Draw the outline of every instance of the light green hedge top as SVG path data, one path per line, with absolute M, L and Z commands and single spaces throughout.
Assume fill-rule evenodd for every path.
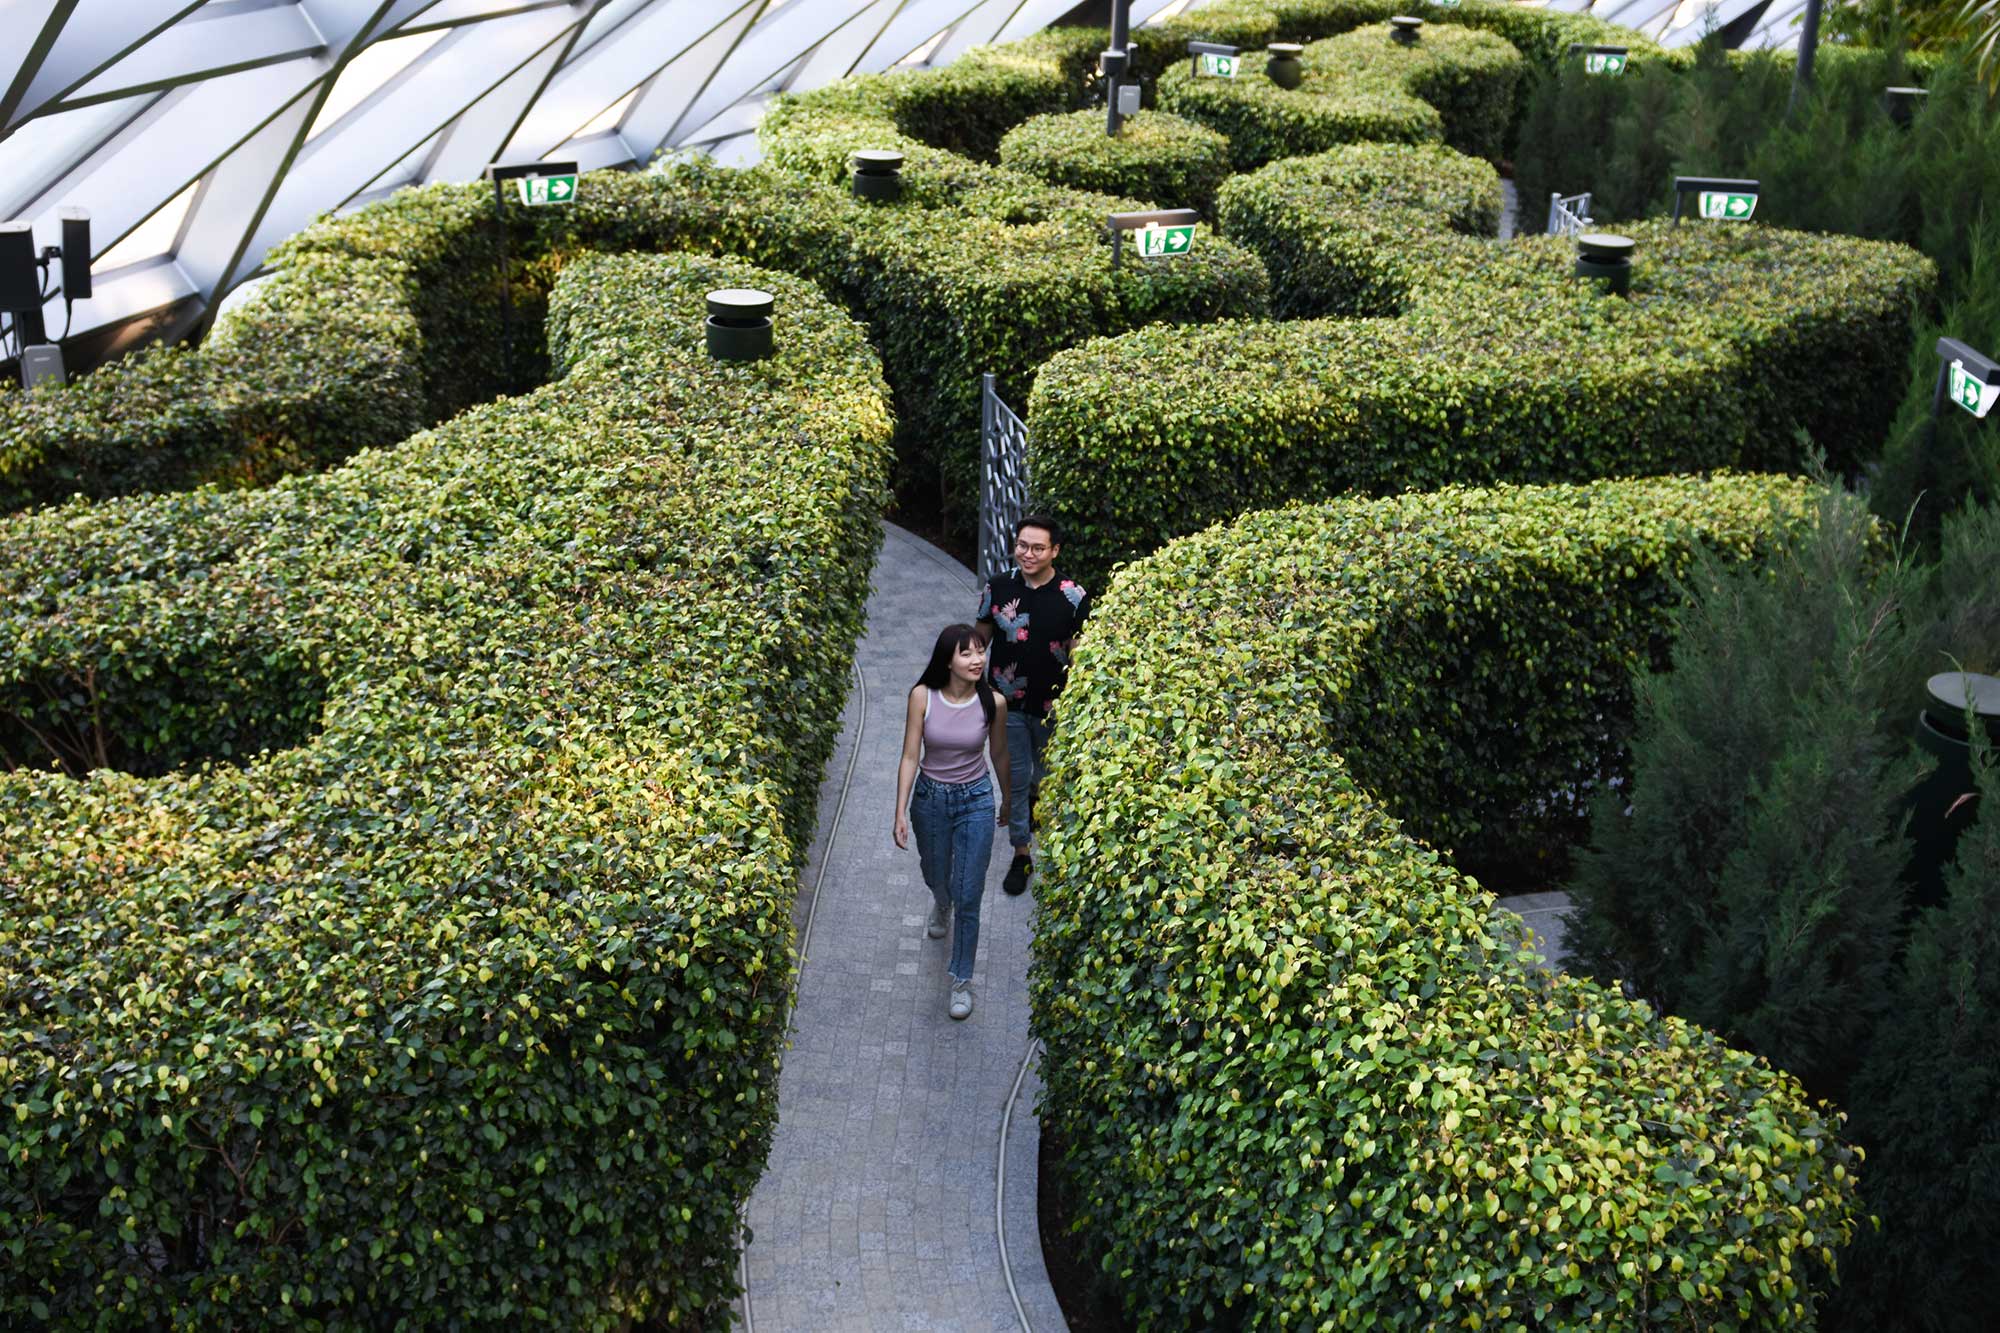
M 726 260 L 584 258 L 565 269 L 549 312 L 558 380 L 330 472 L 257 491 L 73 504 L 8 520 L 0 547 L 0 736 L 18 769 L 0 781 L 0 1156 L 0 1247 L 7 1255 L 0 1324 L 66 1328 L 263 1326 L 275 1321 L 363 1324 L 446 1311 L 468 1325 L 606 1330 L 649 1315 L 698 1322 L 732 1294 L 736 1211 L 761 1172 L 775 1113 L 794 880 L 843 691 L 890 461 L 887 390 L 862 330 L 805 281 Z M 774 290 L 786 315 L 775 359 L 745 366 L 712 362 L 701 345 L 702 293 L 739 284 Z M 89 737 L 98 720 L 132 726 L 110 744 L 185 765 L 149 780 L 102 769 L 81 780 L 46 770 L 36 735 Z M 276 719 L 288 747 L 251 760 L 242 744 L 244 712 Z
M 1009 130 L 1000 143 L 1001 163 L 1051 183 L 1136 197 L 1164 207 L 1192 207 L 1212 217 L 1215 192 L 1232 171 L 1229 141 L 1212 129 L 1156 109 L 1124 119 L 1119 136 L 1108 136 L 1104 111 L 1087 109 L 1066 114 L 1034 117 Z
M 1247 171 L 1275 158 L 1318 152 L 1341 144 L 1366 140 L 1408 142 L 1442 139 L 1466 153 L 1498 159 L 1514 109 L 1516 87 L 1526 66 L 1518 51 L 1498 36 L 1454 26 L 1425 27 L 1419 42 L 1406 46 L 1393 41 L 1384 23 L 1310 44 L 1302 54 L 1303 81 L 1297 89 L 1283 89 L 1258 72 L 1232 80 L 1194 77 L 1186 63 L 1169 68 L 1159 80 L 1159 100 L 1166 109 L 1214 128 L 1229 138 L 1237 168 Z
M 1573 243 L 1544 235 L 1497 243 L 1453 230 L 1488 222 L 1497 183 L 1484 165 L 1445 157 L 1449 149 L 1374 145 L 1283 161 L 1225 185 L 1218 208 L 1224 228 L 1264 258 L 1277 308 L 1299 315 L 1376 316 L 1138 331 L 1059 354 L 1038 374 L 1028 416 L 1035 501 L 1070 521 L 1084 576 L 1244 510 L 1358 488 L 1376 493 L 1491 480 L 1548 481 L 1750 465 L 1792 467 L 1803 455 L 1794 433 L 1803 427 L 1843 467 L 1876 443 L 1898 396 L 1913 311 L 1928 299 L 1936 277 L 1929 262 L 1903 246 L 1731 224 L 1639 224 L 1626 230 L 1639 243 L 1630 300 L 1573 277 Z
M 1810 1328 L 1816 1296 L 1856 1222 L 1855 1153 L 1790 1077 L 1704 1032 L 1581 979 L 1535 971 L 1519 955 L 1518 918 L 1492 919 L 1492 898 L 1402 827 L 1392 811 L 1430 811 L 1452 830 L 1535 804 L 1558 782 L 1594 779 L 1619 730 L 1629 668 L 1657 650 L 1672 578 L 1697 542 L 1746 557 L 1812 505 L 1803 482 L 1756 477 L 1605 482 L 1582 488 L 1459 490 L 1258 513 L 1165 548 L 1116 579 L 1079 647 L 1052 742 L 1031 988 L 1034 1029 L 1044 1042 L 1042 1116 L 1065 1144 L 1081 1222 L 1141 1328 Z

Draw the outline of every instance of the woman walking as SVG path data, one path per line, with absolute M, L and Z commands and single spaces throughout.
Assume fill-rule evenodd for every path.
M 949 1013 L 954 1020 L 969 1017 L 973 1003 L 971 984 L 978 935 L 979 911 L 996 828 L 1008 826 L 1010 779 L 1006 739 L 1006 704 L 987 683 L 985 643 L 971 624 L 954 624 L 940 632 L 927 666 L 908 698 L 893 833 L 897 847 L 907 849 L 914 824 L 922 874 L 935 902 L 926 927 L 930 939 L 943 938 L 949 922 L 955 929 L 948 969 L 950 978 Z M 996 811 L 994 783 L 986 768 L 989 746 L 1000 795 Z

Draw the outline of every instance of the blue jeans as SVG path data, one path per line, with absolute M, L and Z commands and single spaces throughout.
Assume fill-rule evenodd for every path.
M 1006 721 L 1007 744 L 1010 767 L 1010 808 L 1009 832 L 1012 846 L 1018 852 L 1028 849 L 1031 833 L 1031 807 L 1035 785 L 1043 774 L 1043 753 L 1051 733 L 1050 725 L 1044 718 L 1032 717 L 1019 709 L 1010 709 Z
M 922 875 L 937 905 L 953 907 L 954 938 L 948 971 L 954 980 L 969 981 L 972 975 L 978 936 L 980 907 L 996 828 L 994 797 L 990 775 L 960 784 L 946 784 L 920 773 L 916 780 L 910 806 L 910 818 L 918 849 Z

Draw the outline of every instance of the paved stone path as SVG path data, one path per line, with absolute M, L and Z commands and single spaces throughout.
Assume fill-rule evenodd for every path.
M 1028 1049 L 1026 976 L 1034 897 L 1003 895 L 1006 837 L 997 837 L 982 913 L 972 1018 L 956 1023 L 946 1014 L 948 940 L 929 940 L 923 926 L 930 901 L 913 851 L 897 850 L 890 833 L 905 698 L 943 625 L 970 617 L 979 588 L 972 573 L 937 549 L 886 523 L 886 540 L 869 593 L 868 628 L 857 654 L 863 687 L 846 707 L 841 738 L 822 787 L 820 829 L 803 881 L 796 922 L 811 929 L 780 1084 L 779 1124 L 768 1167 L 748 1207 L 748 1323 L 754 1333 L 901 1330 L 1019 1333 L 1068 1333 L 1043 1265 L 1035 1218 L 1038 1079 L 1021 1068 Z M 1006 1147 L 1005 1236 L 1019 1312 L 1003 1269 L 996 1199 L 1002 1120 L 1012 1098 Z

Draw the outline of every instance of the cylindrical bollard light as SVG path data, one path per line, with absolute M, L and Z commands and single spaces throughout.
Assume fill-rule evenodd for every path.
M 1917 108 L 1929 94 L 1927 90 L 1919 87 L 1892 86 L 1884 88 L 1883 99 L 1884 108 L 1891 121 L 1907 129 Z
M 1300 57 L 1303 49 L 1302 45 L 1293 43 L 1272 43 L 1267 46 L 1267 58 L 1266 72 L 1271 81 L 1283 88 L 1292 89 L 1299 87 L 1303 79 L 1303 67 Z
M 1392 39 L 1401 44 L 1410 45 L 1418 42 L 1424 21 L 1421 17 L 1407 16 L 1393 16 L 1388 20 Z
M 883 150 L 859 150 L 850 155 L 853 194 L 864 200 L 889 202 L 900 198 L 902 189 L 900 175 L 905 156 L 899 152 Z
M 1963 799 L 1973 792 L 1970 739 L 1966 726 L 1966 711 L 1969 703 L 1977 725 L 1982 725 L 1990 742 L 2000 744 L 2000 679 L 1975 673 L 1949 672 L 1932 675 L 1926 682 L 1926 698 L 1916 726 L 1918 745 L 1938 762 L 1936 768 L 1912 791 L 1907 801 L 1910 814 L 1909 835 L 1913 842 L 1911 869 L 1913 911 L 1938 905 L 1944 901 L 1943 872 L 1954 857 L 1959 836 L 1979 817 L 2000 818 L 2000 813 L 1979 810 L 1980 801 Z
M 710 355 L 718 360 L 750 361 L 770 357 L 773 349 L 773 326 L 771 318 L 775 300 L 770 293 L 755 289 L 721 289 L 707 293 L 706 341 Z
M 1575 277 L 1605 280 L 1611 293 L 1628 297 L 1631 279 L 1631 257 L 1636 243 L 1629 238 L 1611 233 L 1582 233 L 1577 238 L 1578 254 L 1574 268 Z

